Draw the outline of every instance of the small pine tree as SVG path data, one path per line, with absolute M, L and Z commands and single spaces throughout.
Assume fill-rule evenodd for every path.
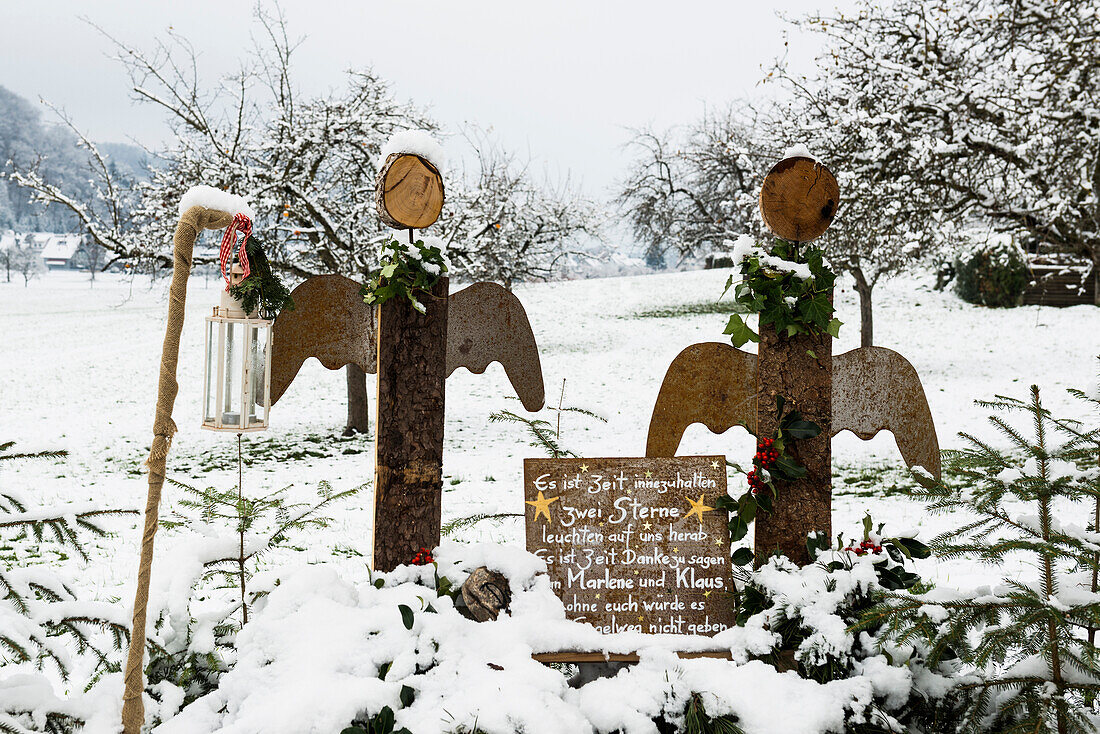
M 561 418 L 563 413 L 572 413 L 586 416 L 605 423 L 608 421 L 593 411 L 583 408 L 563 405 L 566 381 L 563 380 L 558 406 L 548 406 L 544 409 L 556 413 L 556 421 L 554 425 L 545 419 L 523 417 L 509 410 L 504 410 L 493 413 L 488 417 L 491 423 L 507 422 L 525 426 L 531 435 L 531 446 L 542 449 L 553 458 L 577 457 L 577 454 L 561 446 Z
M 957 594 L 939 590 L 924 595 L 894 594 L 868 618 L 886 622 L 900 641 L 928 640 L 931 663 L 954 660 L 975 673 L 958 686 L 967 701 L 963 731 L 1089 733 L 1097 731 L 1096 696 L 1100 688 L 1094 631 L 1100 626 L 1100 597 L 1095 590 L 1100 532 L 1057 519 L 1055 510 L 1069 510 L 1074 518 L 1094 509 L 1100 498 L 1100 473 L 1096 471 L 1100 433 L 1052 416 L 1041 404 L 1039 387 L 1032 386 L 1030 401 L 1002 397 L 978 403 L 993 410 L 1025 414 L 1033 424 L 1031 436 L 1026 436 L 998 414 L 989 420 L 1012 447 L 1004 452 L 970 434 L 961 434 L 971 448 L 946 454 L 949 466 L 966 481 L 956 489 L 921 476 L 925 489 L 919 492 L 932 512 L 968 518 L 964 524 L 933 539 L 932 548 L 941 559 L 972 558 L 997 566 L 1019 553 L 1032 557 L 1038 578 L 1006 577 L 998 587 Z M 1056 447 L 1052 431 L 1070 435 L 1065 443 Z M 1019 513 L 1020 504 L 1031 505 L 1032 513 Z
M 111 654 L 122 651 L 129 638 L 129 629 L 120 609 L 109 604 L 80 601 L 67 581 L 43 559 L 43 544 L 54 546 L 57 554 L 64 559 L 67 550 L 86 562 L 89 558 L 80 536 L 81 531 L 102 537 L 109 533 L 100 523 L 105 517 L 137 513 L 133 510 L 104 509 L 94 505 L 62 504 L 48 507 L 38 506 L 10 486 L 0 491 L 0 595 L 0 666 L 21 665 L 40 671 L 50 668 L 65 681 L 69 679 L 73 666 L 72 652 L 93 661 L 93 674 L 85 689 L 90 688 L 103 674 L 119 670 L 119 662 Z M 68 731 L 79 722 L 69 712 L 38 708 L 36 717 L 13 696 L 0 696 L 6 703 L 0 710 L 0 732 L 48 731 Z M 0 468 L 21 461 L 66 457 L 65 451 L 18 453 L 10 451 L 15 442 L 0 442 Z M 25 687 L 28 680 L 13 676 L 0 683 L 0 693 L 6 683 Z M 50 690 L 44 680 L 42 688 Z
M 244 496 L 240 485 L 227 489 L 210 488 L 200 489 L 169 478 L 167 482 L 185 491 L 177 509 L 162 521 L 162 526 L 174 530 L 191 530 L 197 538 L 191 549 L 199 556 L 192 578 L 181 579 L 190 589 L 185 608 L 167 608 L 160 611 L 153 629 L 165 643 L 155 646 L 146 670 L 149 691 L 156 699 L 162 696 L 163 681 L 183 689 L 185 704 L 215 689 L 220 675 L 230 668 L 235 659 L 235 636 L 249 620 L 250 608 L 270 590 L 251 586 L 259 558 L 274 548 L 294 548 L 287 543 L 292 536 L 327 526 L 332 521 L 323 511 L 365 489 L 366 485 L 336 492 L 328 482 L 319 482 L 315 503 L 288 503 L 285 488 L 257 497 Z M 201 613 L 192 608 L 201 600 Z

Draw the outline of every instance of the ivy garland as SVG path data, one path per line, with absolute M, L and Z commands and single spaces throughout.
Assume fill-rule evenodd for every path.
M 393 238 L 383 244 L 382 266 L 364 289 L 364 301 L 369 305 L 380 305 L 393 298 L 406 298 L 419 313 L 425 313 L 426 309 L 417 297 L 417 292 L 430 293 L 441 277 L 449 271 L 449 265 L 438 244 L 427 244 L 422 240 L 407 244 Z
M 772 512 L 774 498 L 778 497 L 775 480 L 793 481 L 805 476 L 807 471 L 791 454 L 791 450 L 798 440 L 813 438 L 821 434 L 821 428 L 816 423 L 805 420 L 799 411 L 792 409 L 785 411 L 786 402 L 783 396 L 776 396 L 776 413 L 779 417 L 779 424 L 774 437 L 758 438 L 757 451 L 753 459 L 753 468 L 746 473 L 749 489 L 736 499 L 727 496 L 718 498 L 718 507 L 732 513 L 729 528 L 731 543 L 741 540 L 747 533 L 749 524 L 754 521 L 758 511 Z M 745 565 L 753 561 L 755 555 L 747 548 L 740 548 L 732 554 L 734 565 Z
M 829 297 L 837 275 L 826 266 L 822 250 L 818 247 L 775 239 L 770 253 L 756 246 L 745 234 L 734 246 L 734 262 L 740 264 L 741 281 L 736 283 L 731 273 L 722 295 L 734 287 L 734 310 L 723 333 L 729 335 L 734 346 L 739 347 L 750 341 L 759 342 L 761 337 L 747 325 L 742 314 L 759 314 L 759 325 L 771 324 L 779 334 L 789 337 L 799 334 L 828 334 L 836 338 L 842 322 L 833 317 L 834 309 Z

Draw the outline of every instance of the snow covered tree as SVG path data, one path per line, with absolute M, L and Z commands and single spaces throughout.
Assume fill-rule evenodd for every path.
M 914 640 L 928 641 L 930 662 L 955 660 L 976 671 L 972 680 L 959 686 L 968 698 L 964 731 L 1093 732 L 1100 719 L 1096 696 L 1100 691 L 1100 652 L 1095 643 L 1095 631 L 1100 625 L 1100 595 L 1097 590 L 1099 536 L 1094 511 L 1100 498 L 1100 429 L 1085 429 L 1077 422 L 1054 418 L 1042 404 L 1038 387 L 1033 385 L 1029 401 L 1005 397 L 979 403 L 1000 411 L 1022 414 L 1033 424 L 1030 437 L 997 414 L 989 420 L 1010 445 L 1005 451 L 969 434 L 961 434 L 971 448 L 948 453 L 948 460 L 965 484 L 954 489 L 923 477 L 930 511 L 965 518 L 964 524 L 933 539 L 932 545 L 939 558 L 970 558 L 998 566 L 1017 553 L 1031 556 L 1035 578 L 1012 574 L 995 587 L 956 592 L 941 588 L 917 595 L 897 594 L 867 618 L 877 624 L 887 619 L 902 644 Z M 1092 515 L 1093 525 L 1086 529 L 1068 518 Z M 1067 440 L 1059 445 L 1054 433 L 1065 433 Z M 1063 521 L 1054 512 L 1070 512 Z M 1020 514 L 1021 505 L 1033 508 Z
M 548 279 L 559 271 L 565 258 L 584 256 L 579 248 L 600 233 L 600 219 L 597 207 L 573 188 L 567 180 L 557 185 L 535 179 L 530 170 L 530 160 L 523 161 L 481 131 L 471 130 L 464 135 L 476 158 L 476 170 L 468 171 L 448 190 L 449 199 L 440 223 L 454 272 L 469 279 L 497 281 L 510 289 L 514 283 Z
M 63 110 L 50 105 L 65 128 L 74 136 L 78 146 L 87 154 L 86 176 L 79 186 L 47 167 L 49 159 L 40 153 L 28 162 L 9 161 L 11 171 L 7 176 L 11 182 L 30 193 L 31 202 L 51 208 L 64 210 L 89 237 L 96 254 L 96 268 L 106 252 L 111 255 L 103 265 L 104 269 L 120 259 L 137 263 L 147 261 L 153 254 L 147 236 L 154 212 L 142 211 L 140 204 L 142 198 L 139 185 L 133 177 L 122 175 L 100 148 L 83 133 Z M 158 255 L 164 264 L 171 264 L 171 252 Z
M 620 185 L 617 203 L 626 216 L 650 266 L 663 267 L 667 253 L 673 253 L 679 261 L 700 256 L 747 232 L 761 234 L 761 224 L 757 209 L 757 194 L 770 159 L 777 160 L 780 149 L 772 150 L 754 134 L 755 120 L 730 107 L 721 113 L 706 112 L 698 122 L 683 131 L 672 130 L 661 133 L 648 129 L 637 130 L 628 147 L 638 153 Z
M 23 276 L 25 287 L 29 285 L 29 281 L 37 277 L 46 270 L 41 254 L 28 245 L 16 244 L 7 250 L 6 259 L 9 270 L 14 270 Z
M 1068 0 L 1051 5 L 1013 0 L 900 0 L 889 5 L 862 1 L 851 14 L 809 16 L 801 25 L 826 36 L 822 73 L 841 101 L 854 102 L 850 114 L 858 116 L 861 103 L 870 106 L 864 123 L 873 146 L 882 141 L 893 179 L 912 188 L 920 207 L 920 192 L 927 186 L 942 196 L 944 213 L 953 219 L 975 216 L 1001 230 L 1018 233 L 1030 247 L 1053 246 L 1090 258 L 1094 277 L 1100 268 L 1100 145 L 1100 5 L 1094 0 Z
M 210 88 L 200 82 L 197 53 L 188 40 L 170 31 L 147 51 L 107 36 L 131 80 L 135 100 L 164 109 L 175 140 L 154 155 L 159 161 L 148 181 L 127 185 L 118 181 L 106 159 L 88 139 L 73 128 L 94 159 L 97 200 L 90 205 L 35 169 L 18 170 L 12 179 L 35 192 L 37 199 L 69 208 L 97 244 L 122 259 L 171 264 L 171 244 L 177 204 L 188 188 L 199 182 L 249 195 L 255 212 L 254 231 L 265 241 L 273 267 L 301 278 L 334 272 L 365 282 L 376 263 L 381 242 L 388 234 L 375 213 L 373 191 L 380 150 L 393 132 L 409 128 L 435 130 L 435 124 L 416 107 L 395 99 L 387 83 L 371 71 L 349 71 L 344 91 L 303 99 L 294 81 L 293 54 L 299 43 L 290 39 L 284 16 L 257 8 L 258 35 L 239 71 Z M 349 429 L 367 431 L 365 374 L 349 365 Z M 196 265 L 210 260 L 195 257 Z

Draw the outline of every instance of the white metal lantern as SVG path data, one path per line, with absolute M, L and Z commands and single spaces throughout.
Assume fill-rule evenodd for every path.
M 204 376 L 203 429 L 241 433 L 265 430 L 268 425 L 270 405 L 270 377 L 272 322 L 244 312 L 241 303 L 223 290 L 221 303 L 206 320 L 207 327 Z M 241 281 L 244 272 L 239 265 L 233 265 L 230 278 L 233 285 Z

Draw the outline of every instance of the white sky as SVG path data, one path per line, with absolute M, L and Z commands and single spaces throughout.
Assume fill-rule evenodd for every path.
M 659 127 L 693 121 L 705 108 L 772 92 L 758 88 L 763 68 L 784 52 L 785 24 L 775 11 L 797 16 L 819 7 L 832 8 L 839 0 L 798 0 L 773 7 L 766 2 L 675 0 L 387 0 L 284 0 L 292 35 L 307 37 L 296 56 L 297 82 L 307 95 L 343 85 L 342 70 L 369 65 L 393 83 L 397 95 L 429 107 L 436 120 L 452 130 L 467 121 L 491 128 L 507 145 L 528 154 L 554 177 L 569 174 L 592 195 L 603 196 L 624 169 L 627 128 L 651 123 Z M 191 39 L 199 52 L 203 75 L 210 80 L 236 68 L 236 60 L 250 41 L 252 2 L 245 0 L 0 0 L 0 84 L 34 101 L 41 97 L 64 107 L 92 139 L 156 144 L 168 134 L 163 115 L 150 106 L 132 104 L 124 70 L 106 56 L 109 44 L 79 17 L 86 16 L 120 39 L 145 47 L 169 26 Z M 792 39 L 795 66 L 810 69 L 815 39 Z

